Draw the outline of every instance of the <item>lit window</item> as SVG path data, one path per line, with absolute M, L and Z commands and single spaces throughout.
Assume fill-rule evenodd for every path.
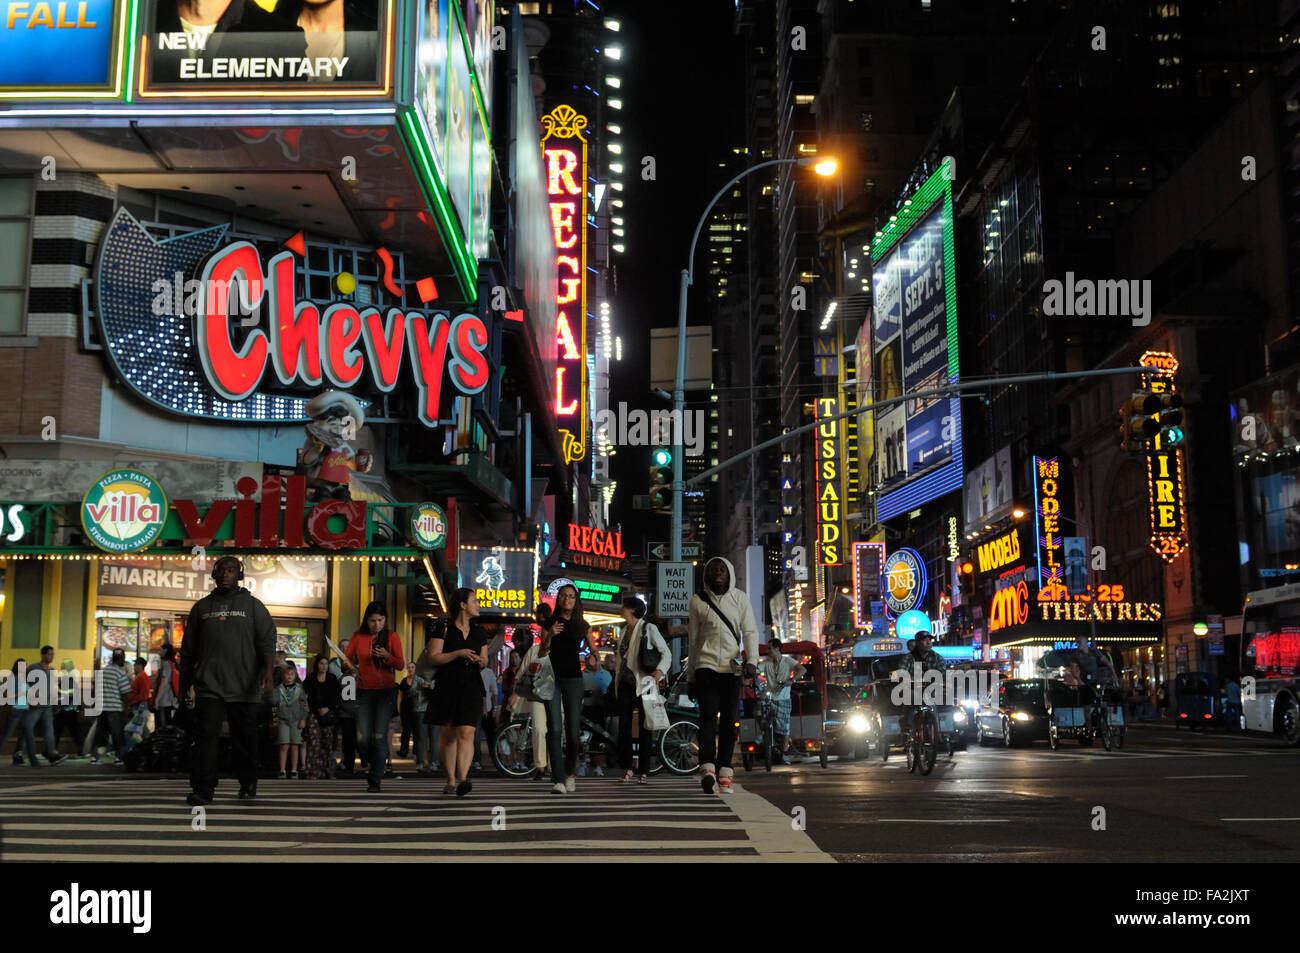
M 621 81 L 620 77 L 608 76 L 606 78 L 606 84 L 616 89 L 621 87 Z
M 621 134 L 621 125 L 610 123 L 612 124 L 607 124 L 606 129 L 613 134 L 617 135 Z
M 604 24 L 605 28 L 618 33 L 620 29 L 620 22 L 615 19 L 605 19 Z M 536 4 L 532 5 L 536 7 Z
M 615 98 L 610 98 L 607 102 L 612 109 L 621 110 L 623 107 L 623 100 Z
M 616 60 L 621 60 L 622 52 L 621 47 L 617 46 L 611 46 L 606 48 L 605 53 L 609 58 Z

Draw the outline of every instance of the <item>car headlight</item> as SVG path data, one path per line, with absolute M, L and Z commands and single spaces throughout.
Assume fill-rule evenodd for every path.
M 1012 715 L 1013 719 L 1019 721 L 1027 721 L 1032 720 L 1032 716 L 1024 712 L 1017 711 Z
M 868 729 L 868 720 L 861 714 L 855 713 L 849 717 L 847 724 L 850 731 L 859 734 L 866 733 Z
M 971 709 L 975 709 L 980 705 L 976 699 L 968 699 L 961 702 L 961 707 Z
M 959 709 L 954 713 L 954 723 L 964 723 L 967 719 L 966 713 L 963 710 Z

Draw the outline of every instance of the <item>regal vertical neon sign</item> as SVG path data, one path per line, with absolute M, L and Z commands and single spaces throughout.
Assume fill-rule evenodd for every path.
M 555 408 L 566 464 L 586 457 L 587 423 L 586 298 L 587 142 L 583 133 L 589 121 L 572 107 L 562 104 L 541 119 L 550 219 L 557 271 L 556 320 L 557 364 L 555 374 Z

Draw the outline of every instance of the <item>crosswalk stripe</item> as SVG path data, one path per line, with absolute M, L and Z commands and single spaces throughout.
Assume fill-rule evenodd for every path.
M 234 796 L 235 784 L 223 781 L 216 800 L 200 814 L 183 801 L 189 785 L 182 778 L 116 778 L 64 778 L 6 787 L 0 777 L 0 859 L 7 861 L 104 861 L 143 860 L 208 861 L 367 861 L 450 860 L 458 861 L 601 860 L 829 860 L 779 809 L 740 787 L 728 798 L 704 796 L 694 778 L 656 780 L 645 786 L 626 786 L 615 779 L 579 781 L 576 794 L 553 795 L 547 786 L 503 778 L 476 779 L 469 798 L 443 796 L 440 784 L 386 784 L 382 794 L 365 793 L 355 783 L 261 780 L 256 800 L 240 802 Z M 191 826 L 201 816 L 201 830 Z

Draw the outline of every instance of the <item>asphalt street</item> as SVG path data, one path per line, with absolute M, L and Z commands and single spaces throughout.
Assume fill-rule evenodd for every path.
M 1300 750 L 1283 747 L 1268 737 L 1179 732 L 1164 728 L 1133 726 L 1122 752 L 1066 742 L 1054 753 L 1043 740 L 1027 746 L 959 749 L 951 760 L 942 754 L 931 776 L 910 775 L 898 750 L 885 762 L 832 762 L 826 770 L 811 762 L 743 774 L 743 784 L 794 819 L 801 815 L 814 844 L 841 862 L 957 861 L 1212 862 L 1295 861 L 1300 855 L 1300 811 L 1294 798 Z

